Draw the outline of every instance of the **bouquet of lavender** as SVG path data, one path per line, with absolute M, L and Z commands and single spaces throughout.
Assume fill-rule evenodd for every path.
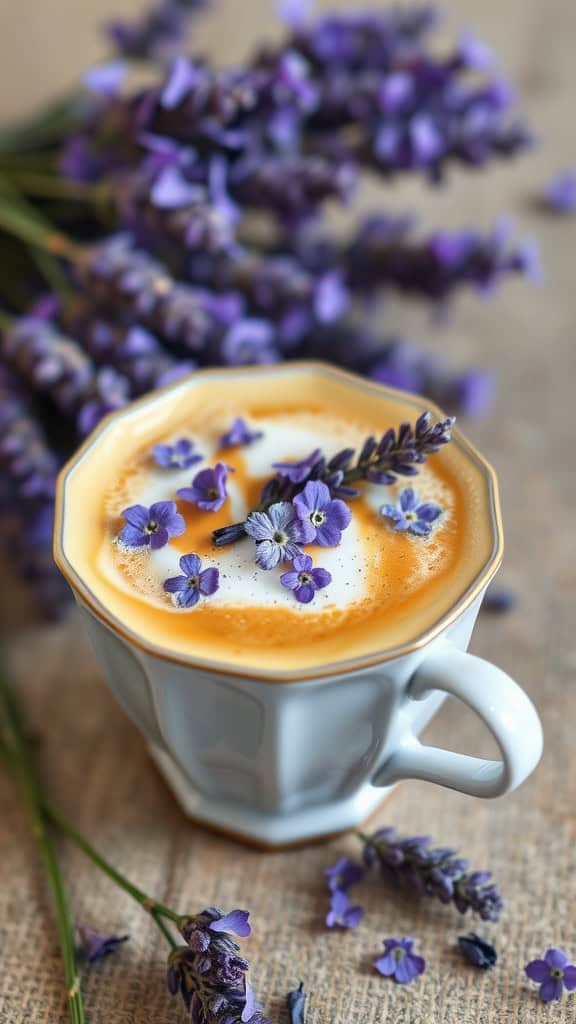
M 287 30 L 280 45 L 259 45 L 240 67 L 214 68 L 206 59 L 187 55 L 185 26 L 209 6 L 208 0 L 162 0 L 135 22 L 116 21 L 105 28 L 115 59 L 86 73 L 83 91 L 64 99 L 30 122 L 0 132 L 0 244 L 7 271 L 0 283 L 0 385 L 2 401 L 0 452 L 0 509 L 11 551 L 51 611 L 62 605 L 49 551 L 54 472 L 101 417 L 139 395 L 199 366 L 263 363 L 296 358 L 323 358 L 398 387 L 425 393 L 452 412 L 481 413 L 489 399 L 490 377 L 485 370 L 450 369 L 443 358 L 399 337 L 380 311 L 382 300 L 395 291 L 444 311 L 459 288 L 489 294 L 507 274 L 537 274 L 537 254 L 532 243 L 516 243 L 503 223 L 486 234 L 470 229 L 419 234 L 412 216 L 392 214 L 384 206 L 352 226 L 347 236 L 333 232 L 325 216 L 333 205 L 352 203 L 363 174 L 377 175 L 384 191 L 393 176 L 413 174 L 439 186 L 454 163 L 473 170 L 516 155 L 531 145 L 530 134 L 514 112 L 511 90 L 495 72 L 491 53 L 470 35 L 439 57 L 428 40 L 439 19 L 430 7 L 309 17 L 305 0 L 280 3 Z M 128 62 L 144 60 L 153 68 L 152 84 L 135 89 L 125 83 Z

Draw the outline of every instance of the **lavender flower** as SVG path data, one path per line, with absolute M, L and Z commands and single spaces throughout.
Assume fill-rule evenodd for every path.
M 256 562 L 262 569 L 269 570 L 274 568 L 282 561 L 292 560 L 302 555 L 301 544 L 310 533 L 303 532 L 302 526 L 290 502 L 279 502 L 270 506 L 265 512 L 256 511 L 249 514 L 244 525 L 244 531 L 256 541 Z
M 49 395 L 62 412 L 75 416 L 80 434 L 87 434 L 105 414 L 123 406 L 130 397 L 129 381 L 111 367 L 96 368 L 91 360 L 74 341 L 61 335 L 52 323 L 39 317 L 31 316 L 16 321 L 4 334 L 1 351 L 6 361 L 35 388 Z
M 488 969 L 493 966 L 497 961 L 497 953 L 492 945 L 472 932 L 458 937 L 458 945 L 465 959 L 471 964 L 482 969 Z
M 350 509 L 341 499 L 333 499 L 327 485 L 320 481 L 308 481 L 301 493 L 297 494 L 293 501 L 294 509 L 301 523 L 306 524 L 307 535 L 311 538 L 306 543 L 314 542 L 322 546 L 335 546 L 340 543 L 343 530 L 349 526 L 352 516 Z
M 81 953 L 89 964 L 103 958 L 115 952 L 119 946 L 129 939 L 128 934 L 120 937 L 109 935 L 101 935 L 89 926 L 85 925 L 79 925 L 78 929 L 81 945 Z
M 185 37 L 186 22 L 190 16 L 205 9 L 210 0 L 158 0 L 140 18 L 128 19 L 114 19 L 105 26 L 106 35 L 116 50 L 124 56 L 133 59 L 165 59 L 169 54 L 177 52 L 182 45 Z
M 342 857 L 334 865 L 324 870 L 328 881 L 329 890 L 333 892 L 337 890 L 346 891 L 353 885 L 359 883 L 364 878 L 365 872 L 361 866 L 347 857 Z
M 331 894 L 331 898 L 330 909 L 326 917 L 326 925 L 330 928 L 335 927 L 355 929 L 358 926 L 364 915 L 364 909 L 360 906 L 351 906 L 347 892 L 340 889 L 335 889 Z
M 568 991 L 576 990 L 576 965 L 570 963 L 567 955 L 563 950 L 556 948 L 551 948 L 546 951 L 543 959 L 532 961 L 526 965 L 525 972 L 529 979 L 539 984 L 540 999 L 544 1002 L 558 1001 L 562 998 L 564 987 Z
M 263 436 L 263 431 L 252 431 L 246 422 L 243 418 L 237 416 L 234 420 L 230 429 L 219 437 L 219 447 L 223 448 L 248 445 L 259 439 Z
M 172 536 L 178 536 L 184 533 L 186 526 L 184 518 L 178 513 L 175 501 L 163 501 L 152 504 L 149 509 L 142 505 L 134 505 L 123 510 L 122 515 L 127 524 L 122 530 L 119 536 L 120 542 L 129 547 L 140 547 L 147 546 L 154 550 L 164 547 Z
M 182 488 L 177 491 L 177 495 L 186 501 L 195 504 L 202 510 L 214 512 L 220 510 L 227 498 L 226 482 L 230 469 L 225 464 L 218 462 L 214 467 L 201 470 L 193 479 L 192 484 L 188 487 Z
M 384 828 L 369 836 L 363 836 L 364 848 L 364 861 L 368 867 L 378 865 L 386 877 L 394 882 L 403 884 L 417 894 L 434 897 L 447 904 L 452 902 L 461 914 L 470 910 L 485 920 L 496 921 L 503 907 L 503 903 L 496 886 L 491 880 L 491 872 L 469 872 L 467 861 L 455 855 L 455 851 L 445 848 L 430 848 L 430 837 L 398 838 L 393 828 Z
M 280 578 L 281 585 L 292 591 L 297 601 L 306 604 L 311 602 L 314 598 L 316 591 L 329 585 L 332 580 L 331 574 L 323 568 L 313 568 L 312 557 L 305 555 L 301 555 L 294 558 L 292 571 L 283 574 Z
M 422 957 L 415 955 L 412 951 L 414 940 L 410 938 L 386 939 L 384 943 L 384 955 L 377 960 L 374 965 L 380 974 L 386 977 L 393 977 L 395 981 L 401 984 L 411 983 L 415 978 L 424 973 L 426 965 Z
M 56 476 L 59 468 L 59 459 L 49 446 L 40 423 L 34 414 L 30 403 L 17 378 L 0 364 L 0 469 L 15 485 L 19 501 L 51 500 L 54 496 Z
M 163 588 L 166 592 L 175 595 L 176 602 L 179 607 L 188 608 L 194 607 L 198 602 L 201 596 L 212 596 L 219 587 L 219 572 L 217 568 L 211 567 L 201 570 L 201 559 L 197 554 L 191 553 L 181 557 L 178 562 L 183 575 L 170 578 L 164 581 Z
M 204 456 L 199 453 L 195 450 L 195 444 L 186 438 L 181 438 L 172 445 L 160 444 L 153 446 L 152 453 L 154 460 L 159 467 L 166 468 L 187 469 L 203 460 Z
M 561 214 L 571 214 L 576 212 L 576 171 L 572 170 L 568 170 L 559 173 L 552 178 L 545 189 L 543 200 L 545 205 L 548 209 Z
M 320 449 L 315 449 L 311 454 L 299 461 L 280 462 L 272 464 L 272 468 L 276 469 L 280 475 L 288 479 L 291 483 L 296 484 L 302 483 L 308 479 L 315 468 L 322 458 Z
M 394 521 L 394 532 L 401 532 L 408 531 L 419 536 L 430 536 L 433 524 L 442 513 L 442 508 L 437 504 L 430 502 L 421 504 L 414 488 L 405 488 L 400 492 L 398 505 L 383 504 L 380 508 L 381 515 Z
M 246 936 L 250 934 L 247 912 L 238 910 L 226 915 L 216 908 L 208 908 L 200 914 L 180 920 L 180 931 L 187 945 L 174 948 L 169 957 L 167 982 L 173 996 L 180 992 L 186 1007 L 193 1020 L 202 1021 L 206 1024 L 268 1024 L 258 1008 L 246 976 L 249 965 L 239 954 L 239 948 L 231 935 Z

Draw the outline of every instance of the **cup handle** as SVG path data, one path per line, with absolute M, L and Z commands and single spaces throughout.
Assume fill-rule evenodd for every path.
M 401 739 L 399 746 L 378 770 L 372 781 L 375 786 L 387 786 L 404 779 L 416 779 L 432 782 L 477 797 L 494 798 L 513 790 L 525 780 L 536 766 L 541 756 L 543 743 L 542 727 L 537 712 L 529 698 L 512 678 L 491 663 L 458 649 L 446 641 L 426 657 L 410 680 L 407 693 L 408 699 L 421 700 L 434 690 L 443 691 L 463 701 L 481 718 L 497 742 L 501 756 L 501 761 L 488 760 L 422 744 L 411 731 Z

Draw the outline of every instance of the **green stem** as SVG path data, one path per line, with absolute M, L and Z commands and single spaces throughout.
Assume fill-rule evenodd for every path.
M 63 880 L 54 845 L 46 827 L 41 801 L 41 795 L 24 735 L 20 716 L 15 699 L 4 676 L 0 672 L 0 732 L 22 794 L 35 840 L 45 869 L 52 895 L 63 962 L 70 1019 L 73 1024 L 84 1024 L 83 1003 L 80 988 L 80 979 L 77 968 L 74 941 L 74 930 Z
M 96 185 L 73 181 L 53 175 L 19 170 L 11 171 L 8 167 L 5 172 L 9 177 L 14 186 L 26 194 L 46 198 L 61 198 L 91 203 L 99 203 L 105 198 L 108 191 L 108 185 Z
M 13 226 L 16 222 L 27 225 L 26 230 L 31 230 L 33 225 L 46 231 L 52 244 L 41 247 L 33 245 L 31 249 L 31 255 L 40 272 L 50 286 L 52 290 L 59 294 L 67 294 L 70 290 L 69 282 L 57 258 L 53 253 L 55 234 L 51 224 L 40 215 L 36 210 L 20 193 L 14 186 L 11 179 L 6 177 L 0 173 L 0 227 L 3 215 L 8 218 L 8 222 Z
M 43 807 L 49 820 L 61 830 L 92 862 L 154 918 L 158 917 L 165 918 L 176 924 L 180 921 L 181 916 L 153 898 L 136 886 L 101 855 L 69 821 L 48 801 L 44 798 Z

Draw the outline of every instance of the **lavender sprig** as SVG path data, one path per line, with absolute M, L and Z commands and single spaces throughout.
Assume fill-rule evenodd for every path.
M 139 18 L 130 19 L 116 19 L 109 21 L 105 27 L 106 35 L 114 47 L 121 55 L 131 59 L 164 59 L 181 48 L 185 39 L 187 23 L 191 16 L 204 10 L 209 4 L 211 0 L 161 0 L 153 5 Z
M 59 468 L 59 459 L 49 446 L 39 422 L 34 416 L 28 400 L 17 378 L 5 367 L 0 364 L 0 467 L 5 475 L 13 481 L 19 501 L 30 499 L 50 500 L 54 496 L 56 476 Z
M 430 848 L 431 837 L 399 838 L 393 828 L 384 828 L 371 835 L 358 834 L 364 845 L 363 858 L 367 867 L 378 866 L 386 878 L 403 885 L 418 895 L 427 895 L 438 899 L 445 904 L 452 903 L 461 914 L 470 911 L 486 921 L 497 921 L 503 908 L 503 903 L 490 871 L 469 871 L 469 861 L 457 856 L 455 851 L 447 848 Z
M 450 441 L 455 417 L 448 417 L 444 421 L 433 423 L 430 412 L 424 412 L 413 426 L 404 422 L 396 431 L 390 427 L 379 440 L 368 436 L 356 458 L 354 449 L 344 449 L 328 460 L 318 451 L 308 465 L 304 477 L 300 474 L 296 482 L 284 473 L 279 472 L 264 485 L 261 502 L 255 512 L 263 512 L 273 504 L 292 501 L 304 488 L 308 481 L 321 481 L 327 485 L 333 498 L 352 499 L 361 493 L 353 485 L 361 481 L 384 485 L 394 483 L 398 476 L 417 476 L 419 466 L 432 454 Z M 241 539 L 246 533 L 244 521 L 218 529 L 212 532 L 213 543 L 219 547 L 227 546 Z
M 75 267 L 78 283 L 89 290 L 95 300 L 124 316 L 132 318 L 154 333 L 159 333 L 168 345 L 191 352 L 203 352 L 212 338 L 220 335 L 225 326 L 237 317 L 241 301 L 231 304 L 228 296 L 215 296 L 186 284 L 176 282 L 162 263 L 158 262 L 145 251 L 135 247 L 128 235 L 113 235 L 86 251 Z
M 51 322 L 39 317 L 29 316 L 16 321 L 4 332 L 0 348 L 3 358 L 35 389 L 48 395 L 60 411 L 75 418 L 77 428 L 81 435 L 89 433 L 101 418 L 109 412 L 122 407 L 130 398 L 130 389 L 128 380 L 111 367 L 96 368 L 91 360 L 73 340 L 61 335 Z

